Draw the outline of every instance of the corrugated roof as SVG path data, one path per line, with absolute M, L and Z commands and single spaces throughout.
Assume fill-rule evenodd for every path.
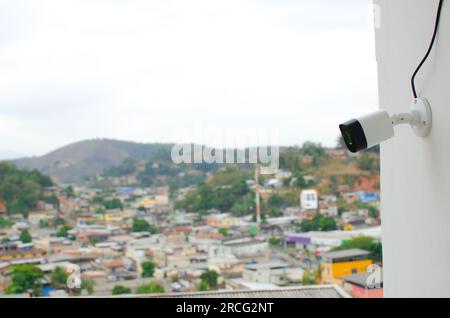
M 346 276 L 342 278 L 344 281 L 358 286 L 365 287 L 367 286 L 367 279 L 371 273 L 356 273 L 358 274 L 354 274 Z M 383 283 L 383 279 L 382 270 L 381 273 L 381 280 L 380 284 L 382 285 Z
M 316 286 L 300 286 L 271 289 L 249 290 L 214 291 L 204 292 L 176 293 L 156 294 L 140 295 L 136 297 L 151 298 L 349 298 L 350 296 L 340 287 L 333 285 L 318 285 Z
M 368 255 L 371 253 L 370 252 L 360 249 L 349 249 L 347 250 L 337 251 L 333 252 L 323 253 L 322 256 L 331 259 L 343 258 L 350 257 L 363 256 Z

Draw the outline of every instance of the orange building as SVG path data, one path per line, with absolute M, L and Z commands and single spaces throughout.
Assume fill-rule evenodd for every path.
M 371 265 L 372 261 L 369 257 L 370 252 L 359 249 L 349 249 L 340 251 L 325 253 L 321 255 L 322 259 L 321 265 L 322 281 L 323 284 L 334 284 L 342 286 L 342 278 L 348 275 L 367 272 L 367 267 Z

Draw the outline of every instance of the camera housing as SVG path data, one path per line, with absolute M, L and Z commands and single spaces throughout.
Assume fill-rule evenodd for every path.
M 402 124 L 409 124 L 417 136 L 425 137 L 430 133 L 432 123 L 431 108 L 428 102 L 425 98 L 417 98 L 413 100 L 408 113 L 402 113 L 391 116 L 385 111 L 381 110 L 355 119 L 352 119 L 338 126 L 339 127 L 345 143 L 350 152 L 355 153 L 372 147 L 393 137 L 395 133 L 394 126 Z

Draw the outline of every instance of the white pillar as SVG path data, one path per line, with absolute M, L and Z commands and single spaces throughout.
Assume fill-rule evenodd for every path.
M 433 126 L 430 134 L 425 140 L 415 136 L 408 126 L 396 127 L 395 137 L 381 145 L 381 205 L 384 258 L 384 288 L 386 297 L 450 297 L 450 1 L 445 1 L 442 13 L 439 33 L 432 53 L 417 77 L 416 84 L 419 95 L 425 97 L 430 101 L 433 113 Z M 428 48 L 433 31 L 438 0 L 374 0 L 377 16 L 376 40 L 379 81 L 379 91 L 380 107 L 391 113 L 406 112 L 413 97 L 409 79 Z

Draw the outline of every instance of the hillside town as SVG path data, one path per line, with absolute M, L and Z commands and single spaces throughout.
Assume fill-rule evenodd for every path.
M 382 283 L 367 287 L 368 268 L 374 265 L 382 267 L 379 195 L 378 152 L 370 152 L 354 156 L 342 148 L 325 148 L 317 155 L 305 147 L 282 152 L 280 168 L 267 175 L 260 175 L 259 166 L 241 168 L 224 166 L 206 173 L 204 181 L 187 185 L 160 181 L 144 186 L 133 177 L 109 176 L 110 187 L 100 187 L 97 178 L 96 183 L 70 184 L 43 183 L 42 190 L 35 206 L 19 214 L 21 200 L 8 202 L 5 188 L 0 189 L 0 296 L 42 296 L 47 297 L 170 294 L 216 291 L 273 290 L 297 286 L 336 286 L 352 297 L 383 297 Z M 74 273 L 72 268 L 79 268 L 81 285 L 74 289 L 66 285 Z M 18 173 L 10 163 L 1 163 L 0 171 L 6 181 L 8 171 Z M 190 172 L 177 172 L 176 178 Z M 152 165 L 153 170 L 159 169 L 157 163 Z

